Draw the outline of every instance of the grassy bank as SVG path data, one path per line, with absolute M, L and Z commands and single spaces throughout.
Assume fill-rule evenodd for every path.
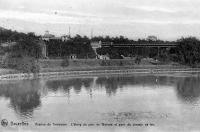
M 59 59 L 44 59 L 38 61 L 40 68 L 40 73 L 53 72 L 58 72 L 77 71 L 87 71 L 106 70 L 121 70 L 136 69 L 140 70 L 151 69 L 169 69 L 167 70 L 174 69 L 179 69 L 190 68 L 187 66 L 185 66 L 171 63 L 165 64 L 160 63 L 159 65 L 152 64 L 151 62 L 146 59 L 141 60 L 140 64 L 136 64 L 134 59 L 123 59 L 106 60 L 86 59 L 71 60 Z M 20 71 L 9 69 L 1 69 L 0 71 L 0 75 L 11 74 L 20 73 Z
M 52 60 L 48 59 L 50 60 L 40 60 L 38 61 L 40 68 L 40 73 L 32 74 L 34 73 L 23 73 L 19 71 L 10 69 L 4 69 L 5 71 L 0 74 L 0 80 L 19 80 L 28 79 L 43 78 L 72 77 L 89 76 L 110 75 L 118 75 L 145 74 L 173 74 L 194 73 L 200 73 L 200 69 L 198 68 L 191 68 L 187 66 L 170 64 L 166 65 L 167 64 L 160 64 L 158 65 L 152 64 L 146 61 L 144 64 L 144 62 L 140 64 L 135 64 L 134 60 L 109 60 L 105 61 L 101 60 L 70 60 L 68 61 L 60 59 Z
M 35 74 L 31 73 L 26 73 L 12 74 L 0 75 L 0 81 L 3 80 L 21 80 L 28 79 L 47 78 L 54 78 L 71 77 L 79 77 L 84 76 L 82 77 L 91 76 L 99 76 L 118 75 L 145 75 L 143 74 L 149 75 L 153 75 L 151 74 L 158 75 L 182 75 L 192 75 L 199 76 L 200 70 L 199 68 L 185 68 L 183 69 L 130 69 L 106 70 L 102 70 L 80 71 L 70 71 L 44 72 L 39 73 Z
M 141 60 L 140 64 L 136 64 L 134 59 L 125 60 L 121 59 L 107 60 L 86 59 L 73 60 L 69 60 L 66 62 L 67 61 L 62 59 L 58 59 L 52 60 L 54 59 L 51 59 L 47 60 L 41 60 L 39 61 L 40 65 L 40 71 L 43 72 L 49 72 L 68 71 L 81 71 L 100 70 L 115 70 L 134 69 L 153 69 L 158 68 L 165 69 L 176 68 L 174 69 L 183 68 L 187 68 L 187 66 L 179 65 L 175 65 L 171 63 L 155 65 L 150 62 L 146 60 Z

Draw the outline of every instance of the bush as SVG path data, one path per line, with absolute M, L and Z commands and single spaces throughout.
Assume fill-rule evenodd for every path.
M 101 66 L 110 66 L 110 64 L 111 66 L 110 61 L 102 60 L 100 63 Z
M 179 40 L 178 39 L 177 53 L 176 53 L 177 55 L 180 59 L 181 63 L 186 64 L 191 66 L 195 65 L 200 62 L 200 40 L 197 40 L 199 39 L 192 37 L 188 37 L 190 38 L 183 38 Z
M 119 66 L 123 66 L 123 62 L 121 60 L 119 63 Z
M 135 58 L 135 63 L 138 64 L 140 64 L 142 57 L 138 56 Z
M 40 69 L 39 65 L 36 59 L 35 59 L 31 57 L 17 57 L 11 58 L 9 55 L 4 61 L 4 63 L 3 61 L 5 67 L 15 69 L 25 73 L 38 73 Z
M 63 62 L 61 64 L 62 67 L 68 67 L 69 65 L 69 60 L 67 59 L 63 59 Z

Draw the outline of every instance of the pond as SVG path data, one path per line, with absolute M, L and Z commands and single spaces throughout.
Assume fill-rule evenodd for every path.
M 99 76 L 91 77 L 69 78 L 43 79 L 33 80 L 11 81 L 0 81 L 0 119 L 3 123 L 4 126 L 0 125 L 0 130 L 7 131 L 63 131 L 67 130 L 74 131 L 139 131 L 200 131 L 200 77 L 195 75 L 136 75 L 131 75 Z M 7 120 L 8 124 L 6 126 L 5 124 Z

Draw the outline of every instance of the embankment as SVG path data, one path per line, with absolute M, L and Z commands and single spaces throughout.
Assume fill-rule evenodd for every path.
M 0 76 L 0 80 L 20 80 L 27 79 L 44 78 L 63 77 L 71 77 L 73 76 L 78 77 L 83 76 L 106 75 L 110 75 L 119 74 L 117 75 L 124 74 L 167 74 L 184 73 L 200 73 L 200 69 L 198 68 L 177 69 L 154 69 L 148 68 L 150 69 L 135 69 L 111 70 L 102 70 L 84 71 L 74 71 L 56 72 L 47 72 L 34 74 L 32 73 L 28 73 L 10 74 L 2 75 Z
M 183 73 L 198 73 L 200 72 L 200 68 L 191 68 L 186 66 L 176 65 L 156 65 L 148 64 L 146 61 L 146 64 L 142 64 L 138 65 L 135 64 L 134 60 L 109 60 L 105 61 L 99 60 L 66 60 L 60 60 L 56 59 L 58 60 L 41 60 L 39 61 L 41 70 L 40 73 L 32 74 L 34 73 L 20 73 L 4 74 L 0 75 L 0 80 L 20 80 L 24 79 L 45 78 L 57 77 L 74 76 L 86 76 L 103 75 L 124 74 L 164 74 Z

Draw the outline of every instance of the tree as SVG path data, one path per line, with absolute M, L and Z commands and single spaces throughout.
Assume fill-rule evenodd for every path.
M 22 57 L 26 56 L 33 57 L 37 59 L 41 57 L 42 57 L 42 50 L 40 44 L 39 46 L 39 41 L 34 39 L 30 37 L 31 38 L 28 38 L 21 40 L 15 45 L 11 48 L 11 52 L 13 57 Z
M 195 64 L 200 62 L 200 42 L 197 38 L 193 37 L 188 37 L 190 38 L 183 38 L 179 40 L 178 41 L 177 51 L 177 55 L 180 60 L 179 61 L 185 64 L 191 65 L 195 65 Z
M 39 72 L 39 67 L 37 59 L 39 59 L 42 55 L 42 50 L 40 45 L 39 44 L 38 40 L 36 40 L 32 38 L 27 38 L 23 40 L 18 41 L 16 45 L 12 46 L 8 54 L 3 62 L 6 67 L 11 68 L 18 70 L 22 72 L 31 73 L 35 73 Z

